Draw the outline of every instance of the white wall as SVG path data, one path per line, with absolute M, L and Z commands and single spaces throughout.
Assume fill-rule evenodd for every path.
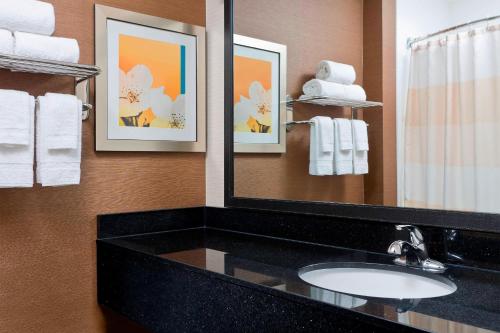
M 224 0 L 206 0 L 206 7 L 207 53 L 207 143 L 206 166 L 206 205 L 213 207 L 224 207 Z
M 409 55 L 409 51 L 406 45 L 408 38 L 416 38 L 454 26 L 476 20 L 482 18 L 500 15 L 500 0 L 397 0 L 396 21 L 397 48 L 396 52 L 397 62 L 397 103 L 398 171 L 398 205 L 402 202 L 401 191 L 402 193 L 403 176 L 402 169 L 403 165 L 402 142 L 403 135 L 402 131 L 404 122 L 403 116 L 406 97 L 406 91 L 408 79 Z
M 450 13 L 451 15 L 450 22 L 452 26 L 461 24 L 467 22 L 473 21 L 478 19 L 500 15 L 500 0 L 449 0 L 450 6 Z

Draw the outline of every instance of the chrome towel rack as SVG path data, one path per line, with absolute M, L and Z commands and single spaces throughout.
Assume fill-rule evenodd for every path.
M 55 75 L 75 77 L 75 95 L 83 102 L 82 119 L 84 120 L 88 119 L 93 108 L 92 104 L 90 102 L 90 79 L 100 74 L 101 70 L 96 66 L 38 59 L 6 54 L 0 54 L 0 68 L 9 70 L 13 72 L 20 72 Z
M 321 96 L 303 96 L 298 99 L 293 99 L 288 96 L 285 102 L 287 107 L 287 111 L 293 111 L 294 103 L 301 103 L 317 105 L 327 107 L 327 106 L 336 107 L 346 107 L 351 109 L 351 119 L 357 119 L 357 112 L 359 109 L 363 109 L 375 107 L 382 107 L 383 103 L 379 102 L 365 101 L 361 101 L 344 99 Z M 309 120 L 302 120 L 298 121 L 290 120 L 285 123 L 286 125 L 287 131 L 290 131 L 293 126 L 299 124 L 308 124 L 310 125 L 314 123 Z

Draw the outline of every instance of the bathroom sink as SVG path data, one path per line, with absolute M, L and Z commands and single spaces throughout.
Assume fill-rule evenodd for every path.
M 415 299 L 439 297 L 448 295 L 454 293 L 457 289 L 456 285 L 450 280 L 442 276 L 414 269 L 389 265 L 358 263 L 324 263 L 305 267 L 299 271 L 299 277 L 306 282 L 314 286 L 334 291 L 360 296 L 399 299 Z

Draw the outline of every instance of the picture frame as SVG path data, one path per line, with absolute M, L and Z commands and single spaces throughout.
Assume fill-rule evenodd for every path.
M 101 69 L 101 75 L 96 78 L 96 94 L 95 147 L 97 151 L 206 152 L 206 31 L 203 27 L 101 5 L 95 5 L 95 41 L 96 63 Z
M 234 35 L 234 142 L 234 152 L 239 153 L 286 153 L 286 80 L 287 58 L 287 47 L 284 45 L 240 35 Z

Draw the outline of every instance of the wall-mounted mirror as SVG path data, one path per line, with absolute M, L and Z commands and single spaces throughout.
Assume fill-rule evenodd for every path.
M 232 186 L 235 198 L 246 198 L 418 208 L 500 214 L 500 18 L 500 1 L 482 0 L 309 0 L 250 1 L 234 0 L 234 87 L 233 112 L 234 164 Z

